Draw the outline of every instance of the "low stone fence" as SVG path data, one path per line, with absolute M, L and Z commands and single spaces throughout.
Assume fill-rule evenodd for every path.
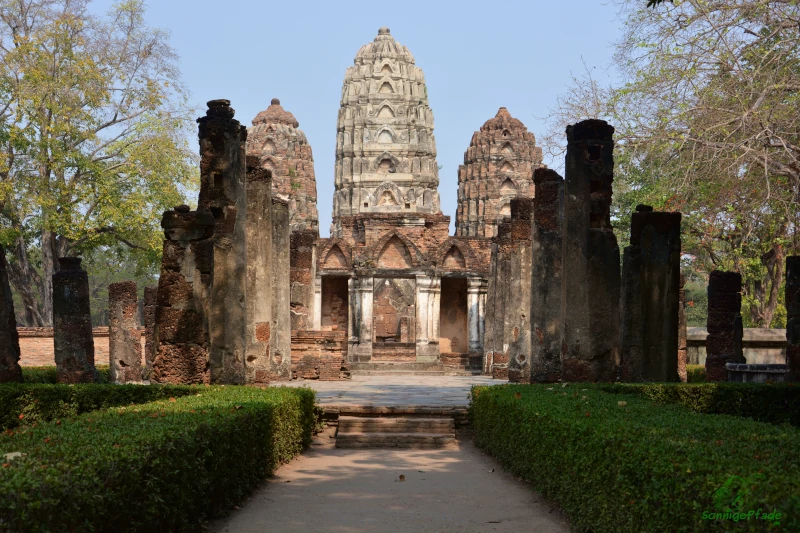
M 349 378 L 349 371 L 346 360 L 347 350 L 347 334 L 342 331 L 327 331 L 293 330 L 291 337 L 291 362 L 292 378 L 297 379 L 317 379 L 321 381 L 331 381 Z
M 748 364 L 782 364 L 786 362 L 786 348 L 787 342 L 785 329 L 775 329 L 745 328 L 743 336 L 743 353 Z M 706 327 L 688 327 L 687 332 L 687 350 L 688 364 L 704 365 L 706 358 L 706 338 L 708 334 Z

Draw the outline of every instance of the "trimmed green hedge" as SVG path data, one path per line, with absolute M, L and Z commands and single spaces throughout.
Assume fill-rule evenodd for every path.
M 687 383 L 699 383 L 706 382 L 706 373 L 704 365 L 687 365 Z
M 708 414 L 727 414 L 775 424 L 789 423 L 795 426 L 800 426 L 800 386 L 794 383 L 778 383 L 772 384 L 710 382 L 683 384 L 678 383 L 614 384 L 603 384 L 596 386 L 610 393 L 640 394 L 658 403 L 681 405 L 696 412 Z
M 557 502 L 568 513 L 574 532 L 659 532 L 800 530 L 800 431 L 790 426 L 777 426 L 729 416 L 697 414 L 677 405 L 658 405 L 636 394 L 613 394 L 572 383 L 569 387 L 538 385 L 513 385 L 473 388 L 470 412 L 477 445 L 491 453 L 511 471 L 532 483 L 536 489 Z M 740 496 L 743 511 L 781 512 L 780 525 L 761 519 L 738 520 L 703 520 L 703 512 L 725 512 L 736 496 Z
M 20 452 L 25 456 L 5 459 L 0 472 L 0 531 L 33 532 L 101 532 L 110 531 L 151 532 L 198 531 L 203 519 L 230 509 L 278 466 L 298 454 L 310 442 L 314 421 L 314 391 L 305 388 L 195 387 L 195 395 L 132 406 L 124 406 L 22 428 L 0 435 L 0 454 Z
M 38 366 L 30 367 L 22 366 L 23 382 L 28 384 L 39 383 L 44 383 L 53 384 L 57 383 L 57 373 L 56 366 Z M 98 380 L 97 383 L 106 384 L 110 382 L 110 370 L 108 365 L 98 365 L 96 367 Z
M 188 386 L 160 386 L 83 384 L 73 385 L 27 384 L 8 383 L 0 385 L 0 429 L 5 430 L 62 418 L 72 417 L 88 412 L 111 407 L 133 404 L 138 404 L 196 393 L 196 389 Z

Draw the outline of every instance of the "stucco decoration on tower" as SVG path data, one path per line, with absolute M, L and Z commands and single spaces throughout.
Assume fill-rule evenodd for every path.
M 317 194 L 312 150 L 303 131 L 299 129 L 299 124 L 295 117 L 281 106 L 278 99 L 274 98 L 268 108 L 257 115 L 253 121 L 253 125 L 248 131 L 246 147 L 248 156 L 257 156 L 260 160 L 262 167 L 272 172 L 272 195 L 289 201 L 291 231 L 313 230 L 318 232 Z
M 458 207 L 456 217 L 456 236 L 494 237 L 497 233 L 498 222 L 504 217 L 510 216 L 510 201 L 516 197 L 533 197 L 533 171 L 542 166 L 542 150 L 535 145 L 535 138 L 520 120 L 513 118 L 505 107 L 501 107 L 494 118 L 487 121 L 473 136 L 469 147 L 464 156 L 464 164 L 459 167 Z
M 439 214 L 440 209 L 433 115 L 429 106 L 423 73 L 406 47 L 395 41 L 388 28 L 381 28 L 375 40 L 359 49 L 352 66 L 347 69 L 343 85 L 341 105 L 338 115 L 333 210 L 332 236 L 341 236 L 341 218 L 362 213 L 416 213 Z

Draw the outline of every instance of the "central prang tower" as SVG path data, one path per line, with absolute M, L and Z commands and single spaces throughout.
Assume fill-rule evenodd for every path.
M 433 133 L 433 114 L 428 104 L 427 91 L 422 70 L 414 64 L 414 59 L 408 49 L 394 40 L 388 28 L 381 28 L 373 42 L 365 45 L 358 51 L 353 65 L 347 69 L 343 85 L 341 104 L 338 116 L 333 211 L 332 236 L 341 237 L 341 218 L 366 213 L 415 213 L 440 214 L 435 139 Z

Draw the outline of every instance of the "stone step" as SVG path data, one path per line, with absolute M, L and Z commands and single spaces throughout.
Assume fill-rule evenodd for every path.
M 351 372 L 372 371 L 395 371 L 418 372 L 443 372 L 447 369 L 440 363 L 436 362 L 391 362 L 386 361 L 382 362 L 353 362 L 349 364 Z
M 435 433 L 450 434 L 455 432 L 455 422 L 453 418 L 391 417 L 382 417 L 381 418 L 341 416 L 338 422 L 338 431 L 340 435 L 347 433 Z
M 339 434 L 336 439 L 336 448 L 404 448 L 427 449 L 441 448 L 455 442 L 455 432 L 446 434 L 438 433 L 351 433 Z

